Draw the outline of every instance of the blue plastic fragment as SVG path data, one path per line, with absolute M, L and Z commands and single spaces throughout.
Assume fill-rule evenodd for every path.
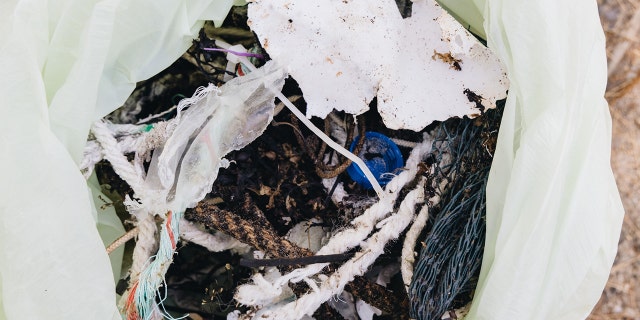
M 381 186 L 386 185 L 403 165 L 404 163 L 402 155 L 397 145 L 386 136 L 376 132 L 365 132 L 365 141 L 363 147 L 357 156 L 363 160 Z M 372 189 L 372 186 L 358 166 L 353 163 L 347 168 L 347 172 L 353 180 L 367 189 Z M 352 153 L 361 136 L 357 136 L 351 144 L 350 150 Z

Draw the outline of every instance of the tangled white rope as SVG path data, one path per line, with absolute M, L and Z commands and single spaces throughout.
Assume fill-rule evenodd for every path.
M 404 285 L 407 292 L 410 285 L 413 274 L 415 259 L 416 255 L 415 248 L 418 237 L 426 225 L 429 215 L 429 209 L 440 203 L 441 192 L 437 192 L 434 196 L 428 199 L 428 203 L 421 209 L 410 228 L 406 233 L 401 255 L 401 269 L 400 269 Z M 450 179 L 443 179 L 438 187 L 434 185 L 435 189 L 442 191 L 447 185 Z
M 146 174 L 143 165 L 149 157 L 150 151 L 164 144 L 175 128 L 174 121 L 160 122 L 153 125 L 153 129 L 146 131 L 143 127 L 151 128 L 151 126 L 123 125 L 113 125 L 101 120 L 93 124 L 92 131 L 97 140 L 88 143 L 82 164 L 89 175 L 95 163 L 103 159 L 110 162 L 115 172 L 133 189 L 136 201 L 127 195 L 124 202 L 130 214 L 136 218 L 136 226 L 138 230 L 136 245 L 134 249 L 132 266 L 129 270 L 131 287 L 125 294 L 126 299 L 122 299 L 123 309 L 128 315 L 135 314 L 141 317 L 153 319 L 163 316 L 154 299 L 157 289 L 164 280 L 162 276 L 166 271 L 172 258 L 178 237 L 173 232 L 179 232 L 184 239 L 199 244 L 212 251 L 222 251 L 232 249 L 243 252 L 249 247 L 230 237 L 220 233 L 213 235 L 202 231 L 182 218 L 181 213 L 165 212 L 151 204 L 158 202 L 153 190 L 148 190 L 145 181 Z M 157 237 L 158 231 L 156 216 L 160 217 L 163 222 L 159 240 Z M 124 154 L 135 151 L 135 160 L 131 163 Z M 186 104 L 181 104 L 178 109 L 182 110 Z M 197 94 L 197 98 L 201 98 L 203 94 Z M 137 310 L 131 310 L 133 304 Z M 180 225 L 184 228 L 181 232 Z
M 342 292 L 346 284 L 354 279 L 354 277 L 364 275 L 368 269 L 382 253 L 390 240 L 397 238 L 410 223 L 414 216 L 416 205 L 424 201 L 424 177 L 416 188 L 407 194 L 400 206 L 397 213 L 383 220 L 375 226 L 380 230 L 361 245 L 361 249 L 353 258 L 346 262 L 335 272 L 330 276 L 322 281 L 320 285 L 312 287 L 313 290 L 294 301 L 284 305 L 279 305 L 274 308 L 268 308 L 258 311 L 254 318 L 261 319 L 299 319 L 307 315 L 311 315 L 321 304 Z
M 352 222 L 353 228 L 344 230 L 333 236 L 326 245 L 318 251 L 318 255 L 343 253 L 359 245 L 367 246 L 373 244 L 367 242 L 363 245 L 363 242 L 371 232 L 379 221 L 392 211 L 396 200 L 401 190 L 406 184 L 414 179 L 418 171 L 418 165 L 431 150 L 433 141 L 430 136 L 425 135 L 424 141 L 413 149 L 406 163 L 406 169 L 392 179 L 387 186 L 383 197 Z M 277 298 L 289 282 L 307 281 L 311 277 L 317 274 L 329 264 L 321 263 L 297 269 L 271 281 L 267 281 L 258 273 L 253 278 L 253 284 L 246 284 L 239 287 L 234 299 L 243 304 L 253 306 L 261 306 L 277 302 Z M 347 279 L 356 275 L 342 271 L 341 279 Z M 372 258 L 370 254 L 360 253 L 364 257 Z M 353 267 L 349 271 L 358 273 Z M 369 239 L 379 244 L 379 240 Z M 329 287 L 336 289 L 335 284 Z M 377 254 L 373 259 L 377 258 Z
M 117 125 L 100 121 L 96 122 L 92 128 L 92 132 L 96 135 L 96 129 L 101 137 L 101 141 L 96 137 L 96 140 L 88 141 L 85 147 L 82 161 L 79 166 L 86 179 L 92 174 L 95 164 L 104 159 L 107 152 L 103 145 L 110 146 L 112 152 L 117 149 L 121 155 L 129 153 L 135 153 L 137 157 L 142 158 L 134 160 L 134 166 L 140 166 L 143 159 L 146 160 L 151 151 L 164 144 L 171 133 L 171 125 L 175 120 L 157 122 L 152 125 Z M 106 135 L 111 136 L 115 141 L 117 148 L 114 147 L 113 140 L 106 137 Z M 94 127 L 97 123 L 99 127 Z
M 207 234 L 182 218 L 182 212 L 164 212 L 154 205 L 159 199 L 145 184 L 146 174 L 143 164 L 149 160 L 150 151 L 165 144 L 175 129 L 184 109 L 204 97 L 212 88 L 200 88 L 192 98 L 184 99 L 177 107 L 176 119 L 158 123 L 149 131 L 150 125 L 114 125 L 101 121 L 95 123 L 92 130 L 96 140 L 87 145 L 82 166 L 89 174 L 94 165 L 102 159 L 108 160 L 117 174 L 132 187 L 136 201 L 128 197 L 125 203 L 130 213 L 136 217 L 139 231 L 130 280 L 133 285 L 126 294 L 128 306 L 134 305 L 137 311 L 125 310 L 126 313 L 154 319 L 163 315 L 155 303 L 156 293 L 175 251 L 177 236 L 199 244 L 212 251 L 219 251 L 231 249 L 246 250 L 247 246 L 223 234 Z M 424 141 L 415 146 L 407 160 L 406 169 L 392 179 L 383 191 L 374 179 L 373 184 L 379 197 L 378 201 L 352 222 L 353 227 L 338 233 L 317 253 L 321 255 L 342 253 L 360 245 L 360 250 L 356 257 L 348 261 L 330 276 L 317 275 L 327 264 L 316 264 L 297 269 L 287 274 L 266 279 L 259 274 L 253 277 L 253 284 L 240 286 L 235 299 L 241 303 L 253 306 L 272 305 L 257 313 L 269 317 L 299 318 L 314 311 L 319 305 L 342 291 L 345 285 L 356 276 L 364 274 L 384 250 L 387 243 L 398 236 L 410 223 L 414 215 L 416 204 L 424 202 L 424 178 L 420 179 L 418 186 L 403 199 L 397 213 L 390 216 L 401 190 L 410 182 L 414 180 L 418 172 L 418 165 L 431 150 L 433 140 L 426 134 Z M 274 305 L 279 294 L 289 287 L 287 283 L 305 281 L 313 291 L 286 305 Z M 310 130 L 328 140 L 328 144 L 368 171 L 361 159 L 347 151 L 310 124 Z M 303 121 L 307 120 L 280 92 L 276 96 Z M 159 243 L 156 216 L 162 219 Z M 129 161 L 124 154 L 135 152 L 134 162 Z M 368 237 L 377 228 L 377 232 Z
M 145 173 L 139 167 L 128 161 L 115 136 L 115 134 L 104 121 L 98 121 L 93 124 L 92 131 L 101 148 L 102 157 L 111 163 L 114 170 L 133 190 L 135 196 L 143 201 L 147 190 L 144 190 L 144 179 Z M 136 225 L 139 230 L 133 254 L 132 266 L 129 272 L 131 276 L 131 282 L 137 281 L 140 274 L 157 248 L 157 242 L 156 238 L 157 226 L 155 221 L 154 214 L 142 206 L 140 202 L 133 200 L 127 194 L 124 203 L 128 210 L 136 219 Z M 136 139 L 134 149 L 136 150 L 142 139 Z
M 125 181 L 126 181 L 136 194 L 140 194 L 143 190 L 144 178 L 144 172 L 139 172 L 133 164 L 128 161 L 113 133 L 108 127 L 106 122 L 102 121 L 97 121 L 93 124 L 92 131 L 102 149 L 103 158 L 110 162 L 115 172 Z

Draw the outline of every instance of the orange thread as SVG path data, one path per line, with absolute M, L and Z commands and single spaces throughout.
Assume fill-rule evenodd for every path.
M 125 305 L 125 309 L 127 314 L 127 320 L 134 320 L 138 319 L 138 314 L 136 309 L 134 299 L 135 301 L 135 294 L 137 290 L 139 282 L 137 280 L 136 283 L 133 285 L 131 289 Z
M 241 64 L 238 64 L 236 68 L 237 72 L 237 73 L 239 76 L 243 76 L 245 75 L 242 68 Z
M 176 247 L 176 244 L 174 234 L 171 227 L 172 213 L 172 211 L 169 211 L 168 214 L 166 222 L 166 229 L 168 233 L 171 242 L 172 248 L 173 249 L 177 248 Z

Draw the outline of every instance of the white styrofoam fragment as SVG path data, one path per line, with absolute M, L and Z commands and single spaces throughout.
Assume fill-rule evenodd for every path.
M 273 59 L 288 67 L 290 74 L 299 83 L 307 103 L 307 116 L 324 117 L 334 109 L 354 114 L 360 114 L 368 110 L 372 98 L 377 97 L 378 109 L 386 125 L 392 129 L 409 129 L 417 131 L 434 121 L 462 115 L 477 116 L 485 109 L 495 107 L 495 100 L 505 98 L 508 82 L 504 68 L 492 52 L 481 44 L 433 0 L 414 0 L 411 18 L 402 19 L 394 1 L 341 0 L 294 1 L 290 0 L 257 0 L 249 6 L 250 26 L 256 33 L 265 49 Z

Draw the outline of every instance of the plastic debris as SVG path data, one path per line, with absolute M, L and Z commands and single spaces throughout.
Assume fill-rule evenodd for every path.
M 474 2 L 474 10 L 484 6 L 489 42 L 506 62 L 513 82 L 488 189 L 487 243 L 483 270 L 469 318 L 489 319 L 536 318 L 584 318 L 599 296 L 613 258 L 623 212 L 609 167 L 610 120 L 604 100 L 604 39 L 594 6 L 580 6 L 575 3 L 487 0 Z M 43 281 L 29 282 L 23 277 L 5 277 L 0 289 L 11 294 L 0 300 L 0 316 L 15 319 L 46 314 L 61 318 L 120 318 L 113 306 L 113 287 L 105 268 L 103 249 L 94 232 L 95 218 L 91 219 L 86 189 L 71 158 L 77 158 L 90 119 L 103 114 L 139 79 L 148 76 L 185 44 L 183 37 L 203 10 L 171 8 L 162 12 L 177 14 L 176 24 L 187 28 L 170 28 L 159 45 L 150 37 L 134 46 L 108 33 L 106 39 L 92 32 L 96 22 L 115 21 L 116 28 L 131 27 L 118 13 L 91 4 L 75 9 L 94 14 L 85 29 L 60 19 L 55 11 L 32 11 L 46 24 L 27 24 L 21 0 L 8 21 L 6 56 L 17 59 L 0 59 L 7 71 L 5 97 L 12 107 L 3 109 L 7 113 L 5 130 L 15 139 L 4 141 L 6 181 L 1 238 L 6 248 L 0 271 L 11 275 L 25 275 Z M 253 6 L 270 8 L 258 20 L 268 20 L 270 13 L 296 11 L 279 22 L 284 29 L 260 38 L 268 51 L 280 46 L 279 33 L 301 28 L 314 42 L 289 46 L 293 59 L 276 58 L 291 65 L 309 103 L 308 116 L 324 114 L 336 107 L 351 113 L 363 113 L 375 96 L 384 121 L 389 127 L 419 130 L 435 118 L 483 113 L 508 87 L 501 67 L 492 70 L 493 79 L 473 68 L 498 61 L 485 50 L 431 0 L 415 1 L 412 18 L 399 20 L 392 2 L 344 1 L 340 3 L 268 2 L 262 0 Z M 155 229 L 157 217 L 162 218 L 160 247 L 126 301 L 138 308 L 130 317 L 158 318 L 162 312 L 156 303 L 159 285 L 175 252 L 182 210 L 203 198 L 225 161 L 225 153 L 242 147 L 261 134 L 272 116 L 274 97 L 286 72 L 272 65 L 219 89 L 212 86 L 200 92 L 198 101 L 180 106 L 173 138 L 163 147 L 156 149 L 148 174 L 128 161 L 114 136 L 112 146 L 142 184 L 129 184 L 139 197 L 139 211 L 146 211 Z M 425 135 L 425 141 L 415 148 L 404 170 L 388 184 L 385 196 L 332 238 L 319 253 L 357 251 L 357 255 L 326 276 L 320 273 L 324 266 L 310 265 L 283 273 L 272 267 L 253 277 L 254 288 L 244 285 L 238 295 L 252 298 L 247 316 L 308 319 L 321 302 L 344 295 L 345 283 L 366 271 L 415 218 L 419 205 L 430 206 L 433 186 L 419 166 L 433 158 L 430 136 Z M 420 270 L 472 271 L 477 255 L 439 269 L 429 249 L 451 242 L 433 233 L 418 262 L 416 276 L 424 280 Z M 478 184 L 461 188 L 464 202 L 443 198 L 448 206 L 460 205 L 462 214 L 481 197 Z M 79 33 L 80 45 L 71 44 L 89 53 L 78 59 L 67 57 L 67 41 L 60 51 L 56 39 L 66 39 Z M 55 26 L 54 38 L 34 46 L 27 45 L 42 26 Z M 482 245 L 476 238 L 459 238 L 439 225 L 450 225 L 435 217 L 434 228 L 463 244 Z M 376 311 L 361 300 L 354 301 L 358 316 L 371 319 Z M 297 298 L 288 284 L 305 281 L 310 290 Z M 46 275 L 72 275 L 69 288 Z M 468 230 L 485 220 L 473 209 Z M 471 87 L 485 79 L 495 95 Z M 460 282 L 439 287 L 448 294 L 465 286 Z M 319 227 L 318 233 L 296 243 L 322 243 Z M 73 239 L 55 232 L 73 223 Z M 23 293 L 25 285 L 38 301 L 39 308 L 23 308 L 36 301 Z M 16 270 L 16 261 L 31 261 L 28 265 L 41 267 Z M 438 47 L 427 49 L 426 41 L 433 35 Z M 87 250 L 59 250 L 80 243 Z M 132 1 L 131 12 L 148 2 Z M 390 275 L 379 273 L 378 282 L 385 283 Z M 141 63 L 137 55 L 145 56 L 153 64 Z M 136 38 L 137 32 L 113 32 Z M 30 200 L 34 192 L 41 197 L 34 205 Z M 166 39 L 174 39 L 182 46 L 170 46 Z M 138 16 L 128 14 L 126 21 L 139 21 Z M 479 232 L 465 232 L 465 236 L 481 237 Z M 311 54 L 303 56 L 300 50 L 312 48 Z M 134 51 L 116 50 L 124 44 Z M 455 274 L 456 282 L 469 277 Z M 538 48 L 543 37 L 548 46 Z M 99 127 L 111 133 L 103 121 Z M 416 282 L 415 288 L 431 288 Z M 476 162 L 465 162 L 469 170 Z M 228 317 L 241 318 L 238 311 Z
M 220 88 L 210 85 L 197 91 L 192 99 L 185 99 L 178 106 L 177 126 L 160 152 L 155 152 L 148 170 L 144 188 L 134 188 L 138 202 L 129 201 L 129 209 L 133 214 L 150 213 L 161 217 L 166 221 L 161 225 L 159 249 L 156 254 L 138 275 L 133 274 L 123 311 L 127 317 L 137 317 L 145 319 L 158 316 L 161 312 L 156 301 L 156 295 L 175 253 L 177 241 L 175 235 L 180 233 L 179 223 L 186 208 L 195 206 L 210 190 L 217 176 L 219 168 L 229 164 L 223 157 L 228 152 L 242 148 L 261 135 L 272 118 L 275 105 L 275 92 L 279 92 L 284 84 L 285 72 L 273 62 L 269 62 L 261 68 L 244 77 L 233 79 Z M 134 251 L 134 264 L 137 259 Z
M 261 68 L 247 76 L 233 79 L 219 89 L 210 86 L 210 93 L 184 111 L 174 132 L 167 142 L 157 160 L 152 160 L 147 181 L 155 183 L 156 175 L 159 183 L 151 188 L 156 189 L 160 188 L 172 192 L 166 194 L 167 200 L 177 205 L 179 210 L 193 206 L 205 196 L 217 176 L 218 169 L 226 164 L 223 156 L 233 150 L 238 150 L 252 141 L 262 133 L 272 118 L 275 104 L 274 90 L 279 92 L 284 84 L 285 72 L 273 62 L 269 62 Z
M 322 247 L 322 241 L 326 238 L 327 234 L 322 225 L 322 220 L 315 218 L 299 223 L 289 230 L 287 236 L 288 240 L 300 247 L 316 252 Z
M 469 319 L 585 319 L 600 297 L 615 257 L 624 212 L 610 165 L 611 135 L 611 119 L 604 95 L 607 81 L 605 41 L 596 3 L 583 1 L 558 1 L 488 0 L 484 14 L 489 46 L 497 52 L 508 67 L 509 77 L 513 85 L 509 92 L 487 187 L 487 234 L 482 268 Z
M 413 1 L 411 17 L 403 20 L 394 1 L 332 1 L 292 2 L 288 0 L 259 0 L 249 5 L 249 25 L 257 34 L 264 48 L 273 59 L 287 66 L 292 77 L 298 81 L 308 105 L 307 116 L 325 117 L 334 109 L 353 114 L 361 114 L 369 109 L 369 104 L 376 96 L 379 111 L 386 126 L 392 129 L 408 129 L 419 131 L 435 120 L 445 120 L 451 117 L 467 115 L 473 117 L 481 114 L 488 108 L 495 108 L 495 100 L 504 98 L 509 84 L 504 68 L 495 55 L 478 41 L 433 0 Z
M 365 163 L 374 175 L 381 186 L 386 185 L 393 177 L 397 170 L 404 165 L 402 155 L 396 144 L 387 137 L 377 132 L 367 132 L 365 135 L 365 141 L 362 149 L 358 155 Z M 345 170 L 353 180 L 367 189 L 371 189 L 372 185 L 356 165 L 352 164 Z M 357 144 L 360 137 L 355 138 L 350 147 L 350 151 L 353 151 Z
M 153 76 L 179 57 L 188 47 L 205 19 L 223 20 L 233 2 L 208 0 L 187 2 L 138 0 L 126 1 L 35 1 L 14 0 L 2 2 L 0 12 L 0 62 L 3 72 L 0 82 L 2 119 L 0 123 L 4 139 L 0 139 L 0 164 L 2 180 L 0 184 L 0 266 L 1 280 L 0 319 L 120 319 L 116 306 L 116 297 L 111 266 L 98 230 L 113 230 L 112 221 L 98 220 L 96 208 L 92 206 L 89 189 L 78 168 L 91 123 L 107 114 L 122 104 L 138 82 Z M 114 266 L 119 264 L 114 255 Z
M 498 128 L 502 110 L 491 110 L 485 114 L 481 126 L 474 119 L 451 119 L 440 124 L 432 133 L 434 140 L 431 156 L 433 161 L 429 175 L 431 179 L 434 198 L 430 198 L 429 222 L 432 226 L 426 230 L 426 236 L 421 238 L 417 247 L 415 242 L 409 243 L 411 251 L 419 247 L 408 293 L 411 304 L 412 317 L 425 320 L 439 319 L 448 311 L 465 304 L 469 301 L 476 284 L 482 257 L 485 234 L 485 188 L 491 162 L 491 153 L 485 137 Z

